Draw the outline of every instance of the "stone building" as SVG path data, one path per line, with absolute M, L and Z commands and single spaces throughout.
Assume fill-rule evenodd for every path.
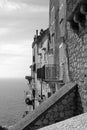
M 41 99 L 42 97 L 43 99 L 43 95 L 46 99 L 47 98 L 57 91 L 58 89 L 56 82 L 57 82 L 57 70 L 56 68 L 57 66 L 54 61 L 55 57 L 54 59 L 54 51 L 53 53 L 54 47 L 54 43 L 51 43 L 51 39 L 49 38 L 51 38 L 49 33 L 49 29 L 43 30 L 41 29 L 40 33 L 39 35 L 37 31 L 36 30 L 36 35 L 34 37 L 34 42 L 32 44 L 32 74 L 31 72 L 32 79 L 32 83 L 34 87 L 36 90 L 36 97 L 37 99 L 39 95 Z M 52 44 L 53 46 L 51 46 Z
M 55 1 L 50 0 L 49 16 L 49 21 L 50 35 L 51 43 L 53 46 L 54 63 L 55 65 L 56 63 L 56 66 L 57 74 L 56 72 L 57 79 L 56 83 L 58 87 L 59 85 L 61 82 L 61 80 L 64 84 L 70 81 L 69 77 L 68 68 L 68 62 L 66 48 L 65 40 L 66 30 L 66 0 L 53 0 Z
M 49 36 L 49 29 L 43 30 L 42 28 L 39 35 L 37 31 L 36 30 L 36 34 L 34 38 L 34 42 L 32 44 L 32 53 L 33 51 L 32 60 L 33 69 L 32 74 L 33 79 L 32 81 L 34 85 L 36 92 L 36 99 L 40 102 L 44 99 L 42 98 L 47 98 L 48 96 L 48 92 L 50 91 L 49 89 L 49 85 L 46 80 L 46 74 L 47 76 L 46 70 L 48 63 L 49 59 L 48 61 L 49 57 L 48 54 L 48 50 L 49 46 L 48 48 Z
M 47 37 L 44 37 L 47 35 L 42 35 L 44 34 L 46 30 L 42 32 L 41 36 L 40 34 L 39 36 L 37 32 L 36 33 L 33 44 L 32 43 L 33 51 L 33 75 L 34 81 L 33 79 L 34 85 L 38 86 L 37 87 L 37 92 L 41 95 L 44 90 L 45 87 L 43 86 L 49 86 L 51 94 L 61 88 L 61 85 L 65 84 L 71 81 L 78 81 L 79 79 L 79 75 L 81 79 L 82 74 L 83 76 L 84 74 L 86 78 L 86 70 L 85 72 L 86 64 L 86 58 L 84 59 L 83 57 L 86 57 L 86 50 L 83 54 L 83 52 L 86 47 L 84 47 L 82 43 L 86 43 L 86 5 L 85 7 L 86 3 L 85 1 L 77 0 L 79 1 L 71 0 L 50 0 L 49 7 L 49 34 L 48 32 Z M 44 78 L 38 78 L 39 75 L 40 77 L 41 70 L 44 66 Z M 83 50 L 83 51 L 80 48 L 81 45 L 80 45 L 78 44 L 78 40 L 82 45 Z M 82 55 L 82 58 L 81 60 L 81 56 L 77 56 L 77 52 Z M 49 38 L 48 39 L 48 42 L 45 43 L 45 38 Z M 44 60 L 44 55 L 45 57 L 46 63 Z M 42 47 L 45 45 L 46 47 Z M 77 51 L 82 51 L 80 52 Z M 81 72 L 78 71 L 80 70 Z M 37 52 L 38 50 L 38 54 Z M 75 69 L 74 67 L 75 65 Z
M 69 70 L 70 80 L 74 82 L 78 83 L 79 87 L 78 86 L 79 95 L 81 96 L 81 100 L 83 109 L 83 112 L 87 112 L 87 1 L 85 0 L 79 0 L 77 1 L 73 0 L 73 2 L 72 2 L 69 0 L 67 0 L 67 15 L 66 32 L 66 41 L 68 53 L 69 66 Z M 79 110 L 79 107 L 78 108 Z
M 57 75 L 58 81 L 59 83 L 61 79 L 65 84 L 69 82 L 75 82 L 79 85 L 78 89 L 82 104 L 83 110 L 83 111 L 87 111 L 86 105 L 87 101 L 87 95 L 86 97 L 87 89 L 87 48 L 87 1 L 85 0 L 54 0 L 50 0 L 49 20 L 50 35 L 51 39 L 51 45 L 54 38 L 53 47 L 54 45 L 54 52 L 53 50 L 54 56 L 54 63 L 57 64 Z M 80 100 L 78 99 L 77 99 L 78 101 Z M 79 110 L 79 107 L 78 108 Z
M 41 30 L 40 35 L 38 35 L 38 31 L 36 31 L 36 35 L 35 35 L 33 44 L 32 45 L 32 50 L 33 54 L 32 61 L 32 75 L 33 79 L 32 80 L 33 84 L 36 89 L 36 93 L 41 96 L 44 95 L 47 97 L 47 95 L 50 91 L 50 95 L 56 91 L 61 88 L 61 86 L 70 82 L 75 82 L 81 85 L 86 86 L 86 79 L 87 75 L 86 73 L 87 63 L 86 46 L 87 36 L 86 32 L 87 20 L 87 12 L 86 5 L 87 5 L 85 0 L 81 1 L 81 0 L 76 1 L 74 0 L 50 0 L 49 7 L 49 30 Z M 80 94 L 85 93 L 80 88 Z M 84 98 L 82 95 L 82 100 L 84 100 Z
M 43 61 L 42 65 L 45 65 L 47 68 L 45 72 L 45 77 L 46 77 L 44 81 L 50 86 L 54 83 L 57 88 L 58 91 L 49 98 L 35 109 L 35 111 L 29 115 L 23 120 L 16 125 L 14 126 L 14 130 L 26 130 L 30 129 L 31 130 L 35 130 L 43 127 L 49 125 L 53 124 L 83 113 L 87 112 L 87 1 L 85 0 L 50 0 L 49 17 L 49 30 L 48 55 L 47 64 Z M 36 59 L 38 55 L 36 53 L 37 43 L 36 36 L 32 45 L 33 45 L 33 55 Z M 34 81 L 36 81 L 36 79 L 37 71 L 35 70 L 34 76 Z M 37 63 L 39 63 L 35 59 L 32 66 Z M 43 50 L 46 50 L 45 47 L 42 46 Z M 41 50 L 39 50 L 41 54 L 45 54 L 41 52 L 42 48 Z M 50 64 L 52 59 L 52 63 L 50 68 Z M 75 126 L 75 127 L 71 129 L 76 129 L 76 124 Z M 38 67 L 37 69 L 41 69 L 42 67 L 41 65 L 41 68 Z M 84 124 L 84 122 L 82 119 L 82 124 Z M 55 74 L 53 76 L 53 78 L 51 74 Z M 61 85 L 62 82 L 62 87 Z

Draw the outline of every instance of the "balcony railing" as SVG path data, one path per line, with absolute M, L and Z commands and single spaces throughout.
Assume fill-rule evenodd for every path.
M 45 65 L 45 81 L 56 81 L 57 79 L 57 65 L 55 64 L 47 64 L 49 65 Z
M 37 71 L 37 77 L 38 79 L 42 79 L 42 80 L 50 82 L 53 81 L 57 81 L 57 65 L 51 64 L 46 64 L 48 65 L 44 65 L 42 68 L 38 68 Z

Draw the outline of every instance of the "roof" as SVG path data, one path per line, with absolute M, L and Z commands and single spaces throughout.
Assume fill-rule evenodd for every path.
M 45 36 L 48 35 L 49 35 L 49 28 L 48 28 L 42 32 L 41 33 L 41 34 L 37 36 L 34 40 L 32 44 L 32 48 L 35 46 L 33 45 L 40 43 Z

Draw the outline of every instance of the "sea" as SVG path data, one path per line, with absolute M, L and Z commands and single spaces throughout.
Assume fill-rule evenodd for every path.
M 27 81 L 24 79 L 17 79 L 13 78 L 15 79 L 0 79 L 0 125 L 9 126 L 13 125 L 19 121 L 20 121 L 20 120 L 22 117 L 26 109 L 26 106 L 24 100 L 24 90 L 25 92 L 28 88 Z

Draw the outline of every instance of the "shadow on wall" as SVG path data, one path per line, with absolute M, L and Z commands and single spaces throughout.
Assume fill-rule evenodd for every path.
M 79 87 L 78 89 L 79 86 L 77 84 L 76 91 L 76 95 L 75 93 L 76 97 L 75 95 L 75 101 L 74 99 L 76 106 L 76 115 L 78 115 L 84 113 L 83 110 L 81 98 L 79 91 Z

